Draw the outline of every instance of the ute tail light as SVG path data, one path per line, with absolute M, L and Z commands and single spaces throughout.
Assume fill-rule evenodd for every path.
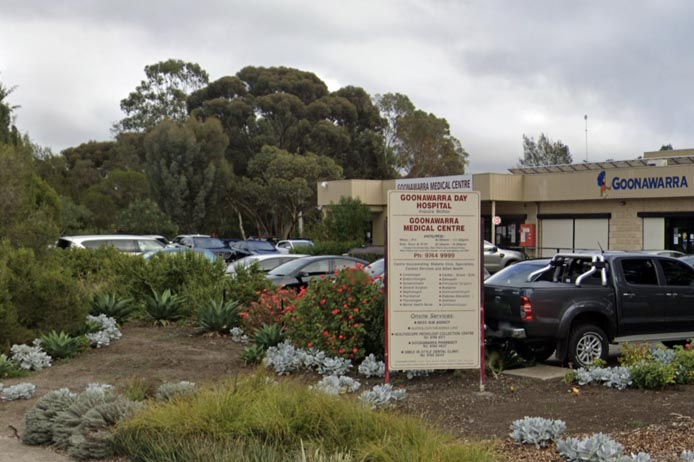
M 530 321 L 534 320 L 533 310 L 531 300 L 526 296 L 521 296 L 520 304 L 521 318 L 524 321 Z

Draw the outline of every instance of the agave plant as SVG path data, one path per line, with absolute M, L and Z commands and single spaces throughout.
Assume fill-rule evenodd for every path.
M 96 316 L 103 314 L 116 320 L 121 325 L 132 315 L 136 308 L 136 306 L 131 298 L 125 297 L 121 298 L 113 294 L 97 294 L 93 299 L 91 303 L 90 314 Z
M 264 324 L 256 333 L 253 340 L 255 344 L 266 350 L 281 343 L 284 339 L 284 333 L 282 327 L 278 324 L 272 324 L 270 325 Z
M 166 289 L 160 294 L 153 290 L 153 295 L 147 298 L 145 302 L 145 310 L 148 316 L 153 320 L 156 325 L 165 325 L 172 321 L 177 321 L 184 317 L 184 307 L 185 297 L 172 293 L 170 289 Z
M 54 358 L 60 358 L 60 359 L 72 357 L 89 346 L 89 343 L 85 336 L 75 337 L 71 336 L 62 331 L 58 333 L 54 330 L 40 337 L 40 344 L 44 351 Z
M 244 361 L 245 365 L 249 365 L 256 364 L 260 363 L 266 354 L 266 350 L 262 347 L 258 345 L 252 345 L 245 348 L 241 354 L 241 359 Z
M 239 324 L 240 320 L 240 313 L 237 301 L 227 301 L 211 299 L 206 304 L 202 306 L 198 312 L 198 325 L 206 332 L 213 332 L 224 333 L 228 332 L 230 328 Z

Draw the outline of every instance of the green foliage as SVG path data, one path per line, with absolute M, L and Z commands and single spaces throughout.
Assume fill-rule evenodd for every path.
M 358 198 L 350 198 L 342 196 L 338 204 L 330 204 L 328 212 L 322 223 L 315 231 L 317 235 L 315 240 L 322 241 L 330 241 L 358 243 L 352 247 L 358 247 L 366 242 L 366 233 L 370 231 L 371 227 L 371 212 L 368 206 L 364 205 Z
M 578 378 L 578 374 L 576 370 L 574 369 L 570 369 L 572 370 L 567 371 L 563 379 L 564 383 L 569 384 L 573 384 L 577 382 Z
M 245 332 L 248 332 L 251 336 L 264 325 L 277 324 L 282 324 L 282 319 L 285 313 L 294 308 L 297 292 L 292 289 L 282 289 L 275 287 L 271 287 L 273 288 L 264 290 L 260 293 L 258 301 L 251 302 L 241 314 L 241 324 Z
M 120 297 L 114 294 L 106 293 L 96 294 L 91 303 L 90 314 L 96 316 L 102 314 L 115 319 L 121 326 L 129 318 L 137 308 L 132 298 L 126 297 Z
M 120 454 L 132 460 L 155 462 L 229 460 L 248 461 L 255 460 L 272 461 L 303 460 L 295 458 L 310 445 L 311 452 L 320 451 L 326 454 L 351 453 L 355 460 L 392 461 L 399 460 L 450 462 L 456 461 L 487 462 L 497 459 L 483 444 L 466 444 L 429 426 L 420 419 L 406 415 L 374 412 L 349 400 L 311 391 L 303 384 L 287 380 L 277 383 L 258 375 L 204 390 L 189 399 L 149 407 L 117 427 L 114 442 Z M 282 450 L 282 456 L 275 455 L 275 450 Z
M 151 378 L 134 376 L 126 382 L 121 391 L 122 394 L 131 401 L 140 402 L 150 398 L 154 396 L 156 392 L 156 386 Z
M 114 131 L 118 132 L 127 131 L 145 131 L 152 128 L 159 122 L 167 118 L 181 122 L 187 118 L 186 99 L 190 93 L 206 85 L 209 79 L 207 72 L 195 63 L 185 62 L 181 60 L 170 59 L 150 65 L 145 67 L 146 80 L 141 81 L 137 88 L 126 98 L 120 101 L 120 107 L 127 116 L 114 126 Z
M 347 358 L 360 359 L 371 353 L 379 355 L 383 350 L 383 335 L 384 297 L 382 288 L 374 283 L 369 275 L 360 269 L 347 268 L 338 272 L 334 278 L 326 278 L 312 282 L 303 296 L 296 301 L 296 309 L 288 313 L 284 318 L 288 336 L 296 346 L 314 346 L 330 355 L 337 355 Z
M 18 366 L 15 362 L 10 359 L 4 354 L 0 354 L 0 379 L 9 378 L 20 377 L 26 374 L 26 371 Z
M 55 240 L 59 232 L 60 208 L 60 202 L 56 193 L 48 184 L 39 177 L 36 173 L 31 145 L 9 145 L 0 143 L 0 208 L 3 212 L 0 216 L 0 236 L 11 241 L 13 245 L 30 247 L 38 252 L 42 251 Z
M 154 198 L 164 213 L 182 230 L 199 230 L 208 229 L 210 221 L 223 206 L 226 200 L 226 185 L 232 182 L 232 171 L 224 155 L 228 140 L 219 121 L 212 119 L 202 122 L 192 118 L 181 125 L 169 120 L 163 121 L 146 135 L 144 145 L 146 153 L 146 172 L 150 182 Z
M 677 346 L 674 348 L 676 353 L 674 358 L 672 364 L 676 371 L 676 382 L 680 384 L 694 384 L 694 351 L 689 347 L 686 347 Z
M 254 344 L 259 346 L 265 350 L 269 348 L 277 345 L 284 340 L 284 332 L 282 326 L 278 324 L 271 324 L 269 325 L 264 325 L 258 329 L 253 338 Z
M 225 277 L 225 289 L 228 297 L 238 300 L 241 307 L 248 307 L 254 302 L 258 301 L 261 294 L 274 287 L 263 272 L 253 266 L 249 268 L 238 267 L 236 273 L 236 277 Z
M 652 359 L 650 351 L 650 346 L 646 343 L 627 343 L 629 342 L 621 344 L 621 352 L 618 360 L 621 365 L 626 367 L 629 366 L 633 366 L 645 361 Z
M 156 325 L 167 325 L 169 322 L 181 320 L 185 315 L 184 311 L 185 307 L 185 298 L 179 295 L 172 293 L 169 288 L 160 293 L 153 291 L 152 295 L 146 298 L 145 303 L 145 313 L 153 320 Z
M 54 330 L 46 334 L 45 334 L 40 337 L 41 345 L 42 349 L 51 357 L 58 359 L 70 358 L 89 347 L 89 341 L 85 336 L 72 337 L 61 331 L 59 333 Z
M 71 405 L 75 403 L 77 396 L 66 389 L 58 389 L 50 392 L 39 398 L 35 405 L 28 411 L 25 418 L 26 424 L 25 431 L 21 434 L 23 444 L 34 445 L 50 444 L 54 441 L 54 437 L 58 415 L 67 412 Z
M 211 299 L 198 310 L 198 325 L 206 332 L 228 333 L 229 329 L 239 325 L 241 319 L 238 301 L 233 300 Z
M 314 209 L 317 200 L 316 183 L 323 180 L 340 179 L 343 171 L 331 158 L 310 153 L 296 154 L 271 146 L 264 146 L 249 162 L 247 175 L 238 182 L 230 184 L 230 194 L 235 198 L 234 205 L 238 210 L 251 217 L 258 227 L 257 231 L 259 235 L 286 237 L 292 232 L 300 217 Z M 283 201 L 278 201 L 277 197 L 282 197 Z
M 523 135 L 523 150 L 524 154 L 523 158 L 519 159 L 519 166 L 524 167 L 543 166 L 548 165 L 571 164 L 573 160 L 568 147 L 560 141 L 552 142 L 543 132 L 535 143 L 534 138 Z
M 666 386 L 675 383 L 676 368 L 671 364 L 665 364 L 652 360 L 639 363 L 632 366 L 630 371 L 634 386 L 638 388 L 662 390 Z
M 131 234 L 153 234 L 167 236 L 172 236 L 178 234 L 178 228 L 152 199 L 143 199 L 131 202 L 128 207 L 120 212 L 117 222 L 117 230 L 122 233 Z
M 139 261 L 122 266 L 121 275 L 126 281 L 125 283 L 130 292 L 129 295 L 136 300 L 141 301 L 151 294 L 152 290 L 159 292 L 169 289 L 184 297 L 193 314 L 208 300 L 221 298 L 225 292 L 230 278 L 224 277 L 225 267 L 221 260 L 213 263 L 197 252 L 184 252 L 176 255 L 157 254 L 148 259 L 133 259 Z M 236 298 L 232 296 L 227 298 Z
M 245 347 L 241 354 L 241 358 L 244 362 L 245 365 L 250 365 L 259 364 L 265 356 L 266 350 L 263 346 L 255 344 Z
M 88 312 L 88 297 L 81 283 L 70 275 L 60 263 L 60 259 L 54 257 L 58 251 L 46 252 L 38 255 L 29 249 L 14 249 L 6 243 L 0 245 L 0 269 L 5 277 L 0 284 L 0 310 L 4 310 L 8 317 L 4 321 L 0 321 L 0 328 L 9 321 L 9 331 L 3 341 L 15 343 L 25 343 L 43 333 L 53 330 L 75 333 L 80 329 Z

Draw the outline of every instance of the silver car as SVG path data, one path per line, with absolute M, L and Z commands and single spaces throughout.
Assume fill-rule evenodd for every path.
M 513 250 L 501 249 L 495 245 L 485 240 L 484 243 L 484 268 L 491 273 L 494 273 L 512 264 L 526 259 L 526 255 L 521 252 Z

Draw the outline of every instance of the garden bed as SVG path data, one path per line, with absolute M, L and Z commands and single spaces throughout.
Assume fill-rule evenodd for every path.
M 488 379 L 485 394 L 479 394 L 479 376 L 478 371 L 437 372 L 410 380 L 402 375 L 394 375 L 392 383 L 407 388 L 408 395 L 400 411 L 421 416 L 463 439 L 494 440 L 506 460 L 559 460 L 557 453 L 551 449 L 538 450 L 533 447 L 518 447 L 508 442 L 509 425 L 515 420 L 529 415 L 564 420 L 567 426 L 566 436 L 604 432 L 625 445 L 625 453 L 647 451 L 656 460 L 677 460 L 677 455 L 684 449 L 694 449 L 694 434 L 691 430 L 694 411 L 694 386 L 671 386 L 662 391 L 616 390 L 597 385 L 576 388 L 559 381 L 541 381 L 518 377 L 502 376 Z M 157 328 L 142 324 L 127 324 L 123 330 L 123 338 L 107 348 L 92 350 L 73 359 L 56 363 L 52 368 L 22 378 L 2 380 L 7 385 L 27 381 L 38 385 L 34 400 L 0 403 L 0 431 L 3 436 L 12 435 L 10 425 L 22 431 L 24 414 L 40 396 L 51 390 L 63 387 L 79 390 L 92 382 L 110 383 L 121 389 L 149 384 L 153 387 L 167 381 L 189 380 L 201 384 L 215 382 L 230 375 L 251 373 L 255 368 L 244 366 L 240 357 L 243 346 L 233 342 L 227 337 L 193 335 L 195 329 L 172 326 Z M 361 380 L 363 390 L 379 381 L 373 379 Z M 301 376 L 305 381 L 318 381 L 311 373 Z

